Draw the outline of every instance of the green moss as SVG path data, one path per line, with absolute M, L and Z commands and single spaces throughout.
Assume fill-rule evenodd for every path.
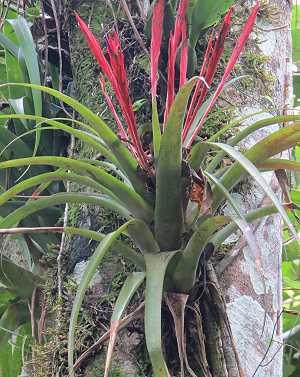
M 254 76 L 262 81 L 262 82 L 266 83 L 274 83 L 276 79 L 276 77 L 269 72 L 266 67 L 267 63 L 272 59 L 269 56 L 262 54 L 252 52 L 248 52 L 244 54 L 243 59 L 244 64 L 245 62 L 246 68 L 247 70 L 251 70 Z
M 212 110 L 209 115 L 201 131 L 200 136 L 201 138 L 206 139 L 207 139 L 212 136 L 217 132 L 230 123 L 234 115 L 234 110 L 235 110 L 233 106 L 228 107 L 223 107 L 216 105 Z M 225 140 L 228 136 L 228 134 L 226 134 L 221 137 Z

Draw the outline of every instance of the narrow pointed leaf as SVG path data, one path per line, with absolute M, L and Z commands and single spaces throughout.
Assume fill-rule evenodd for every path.
M 265 180 L 263 176 L 255 166 L 255 165 L 239 152 L 231 146 L 221 143 L 207 143 L 217 147 L 223 150 L 238 161 L 239 164 L 247 171 L 249 175 L 255 179 L 255 180 L 272 201 L 278 210 L 294 237 L 298 240 L 298 236 L 296 231 L 289 218 L 286 212 L 279 201 L 276 195 Z M 222 179 L 222 184 L 227 188 L 224 184 L 224 179 Z
M 108 347 L 107 354 L 104 377 L 107 377 L 111 361 L 112 355 L 117 333 L 119 328 L 119 325 L 121 318 L 125 311 L 131 299 L 137 290 L 145 279 L 145 273 L 141 272 L 132 272 L 126 279 L 116 301 L 111 319 L 110 332 L 110 338 Z
M 17 234 L 52 233 L 66 233 L 72 235 L 76 235 L 97 241 L 101 241 L 105 238 L 105 234 L 98 232 L 90 230 L 73 227 L 41 227 L 29 228 L 19 227 L 17 228 L 0 228 L 0 235 L 5 234 L 12 235 Z M 143 256 L 124 243 L 120 241 L 116 241 L 112 248 L 112 252 L 124 257 L 130 261 L 142 270 L 145 270 L 145 264 Z
M 300 137 L 300 123 L 296 121 L 296 123 L 289 125 L 274 132 L 257 143 L 247 151 L 244 154 L 247 159 L 255 165 L 264 161 L 267 159 L 293 147 L 299 143 Z M 243 179 L 246 177 L 247 173 L 243 166 L 236 161 L 226 172 L 222 178 L 222 184 L 229 190 L 230 190 Z M 214 199 L 214 208 L 216 208 L 222 203 L 222 194 L 219 192 L 215 192 Z
M 141 179 L 136 175 L 138 163 L 132 156 L 126 147 L 122 143 L 117 136 L 105 123 L 101 118 L 79 102 L 72 98 L 51 88 L 32 84 L 7 83 L 0 85 L 1 88 L 8 86 L 26 87 L 42 91 L 51 95 L 72 107 L 77 112 L 90 122 L 91 125 L 103 140 L 108 148 L 112 151 L 118 160 L 124 171 L 135 188 L 136 191 L 144 197 L 149 197 L 146 193 L 145 186 Z
M 122 203 L 126 203 L 128 205 L 128 209 L 138 217 L 146 221 L 151 221 L 153 212 L 151 207 L 135 191 L 119 180 L 103 170 L 90 164 L 73 159 L 62 157 L 46 156 L 44 157 L 35 157 L 12 160 L 0 163 L 0 169 L 12 167 L 17 167 L 27 165 L 45 165 L 56 166 L 67 170 L 70 169 L 77 173 L 79 173 L 92 178 L 112 192 Z
M 86 291 L 97 269 L 101 263 L 103 258 L 110 249 L 113 243 L 118 237 L 122 233 L 124 226 L 118 229 L 118 230 L 107 235 L 101 242 L 90 259 L 83 276 L 79 285 L 73 305 L 70 321 L 69 327 L 68 342 L 68 359 L 69 377 L 75 377 L 75 374 L 73 366 L 74 360 L 74 351 L 75 337 L 76 327 L 78 319 L 80 308 L 82 304 L 84 297 Z
M 254 258 L 257 267 L 260 273 L 261 271 L 261 253 L 259 249 L 255 235 L 254 235 L 250 225 L 248 223 L 244 214 L 243 214 L 235 201 L 228 191 L 217 178 L 206 172 L 204 172 L 208 179 L 220 189 L 225 195 L 228 202 L 234 211 L 236 215 L 235 216 L 227 215 L 235 222 L 242 232 L 246 240 Z
M 92 204 L 100 206 L 117 212 L 121 214 L 121 216 L 128 217 L 128 212 L 119 203 L 108 197 L 104 195 L 98 195 L 78 193 L 59 193 L 47 197 L 30 201 L 23 206 L 17 209 L 11 213 L 6 217 L 0 220 L 0 228 L 8 228 L 17 225 L 20 221 L 24 219 L 30 215 L 39 211 L 43 209 L 51 207 L 56 205 L 60 205 L 68 203 L 84 204 Z
M 115 231 L 105 236 L 97 248 L 89 261 L 82 279 L 79 285 L 73 306 L 70 320 L 68 340 L 68 359 L 69 377 L 75 377 L 75 374 L 73 366 L 74 360 L 74 354 L 75 334 L 77 322 L 81 305 L 83 301 L 85 293 L 97 269 L 101 263 L 103 258 L 109 250 L 110 250 L 117 239 L 123 232 L 125 232 L 129 225 L 135 222 L 135 220 L 131 220 L 123 225 Z
M 95 150 L 99 152 L 105 157 L 117 165 L 119 164 L 114 156 L 104 145 L 100 138 L 88 132 L 71 127 L 61 122 L 58 122 L 59 117 L 58 119 L 50 119 L 43 117 L 33 115 L 25 114 L 0 114 L 0 119 L 10 119 L 31 120 L 35 120 L 41 124 L 43 123 L 48 124 L 52 126 L 54 130 L 59 129 L 64 131 L 74 136 L 80 140 L 86 143 L 91 145 Z M 74 121 L 79 123 L 77 124 L 82 127 L 89 127 L 82 122 Z M 60 120 L 65 121 L 71 121 L 68 119 L 60 118 Z M 28 134 L 32 132 L 36 132 L 34 129 L 25 134 Z M 40 130 L 42 133 L 43 129 Z M 20 134 L 20 139 L 22 136 Z
M 238 132 L 234 137 L 230 138 L 226 143 L 232 146 L 235 146 L 244 139 L 251 134 L 260 129 L 266 127 L 284 122 L 299 121 L 300 119 L 300 115 L 280 115 L 282 116 L 271 117 L 264 119 L 260 120 Z M 223 151 L 219 151 L 213 159 L 208 166 L 206 170 L 211 173 L 219 164 L 225 156 L 227 154 Z M 211 138 L 207 141 L 214 141 L 216 138 Z M 233 123 L 234 126 L 242 122 L 237 123 Z M 249 115 L 249 117 L 255 115 L 255 114 Z M 228 131 L 231 128 L 227 128 Z
M 300 170 L 300 162 L 291 160 L 283 159 L 279 159 L 273 158 L 275 159 L 268 159 L 256 165 L 259 169 L 268 170 L 277 170 L 284 169 L 286 170 L 299 172 Z

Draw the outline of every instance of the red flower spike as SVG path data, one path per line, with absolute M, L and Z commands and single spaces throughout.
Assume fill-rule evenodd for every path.
M 89 29 L 85 22 L 82 20 L 78 13 L 75 12 L 75 15 L 77 23 L 85 37 L 90 49 L 97 61 L 100 67 L 104 73 L 109 79 L 112 74 L 110 67 L 105 57 L 101 47 L 98 41 L 93 34 Z
M 119 138 L 122 140 L 128 140 L 128 137 L 120 119 L 115 108 L 111 99 L 107 93 L 105 86 L 105 80 L 103 76 L 102 75 L 99 77 L 99 81 L 102 92 L 109 108 L 116 122 L 118 129 Z
M 140 165 L 146 169 L 148 165 L 147 158 L 143 149 L 138 135 L 133 107 L 129 93 L 129 83 L 125 67 L 124 55 L 123 55 L 118 34 L 115 32 L 107 38 L 108 53 L 110 65 L 113 73 L 113 79 L 111 83 L 125 119 L 128 127 L 128 131 L 132 144 L 130 149 L 135 151 L 135 153 L 138 158 Z
M 151 86 L 152 100 L 154 100 L 156 96 L 158 79 L 158 66 L 160 54 L 162 39 L 163 28 L 164 8 L 165 4 L 164 0 L 157 0 L 154 7 L 153 12 L 152 18 L 151 41 L 150 53 L 151 69 Z
M 186 20 L 184 20 L 184 22 L 182 26 L 182 37 L 181 35 L 182 41 L 181 51 L 180 68 L 180 82 L 179 87 L 183 86 L 185 84 L 187 75 L 188 52 L 188 48 L 187 31 L 187 27 Z
M 223 76 L 208 107 L 204 113 L 198 125 L 190 138 L 187 143 L 187 148 L 190 148 L 197 135 L 198 135 L 212 107 L 213 107 L 225 84 L 244 47 L 248 39 L 251 32 L 256 19 L 257 14 L 260 8 L 258 1 L 253 8 L 250 15 L 247 20 L 240 36 L 237 41 L 224 72 Z
M 97 40 L 88 27 L 78 14 L 75 13 L 76 19 L 80 28 L 84 35 L 92 52 L 105 76 L 107 77 L 111 84 L 115 94 L 128 127 L 128 131 L 131 139 L 132 144 L 129 148 L 138 159 L 141 166 L 147 170 L 148 170 L 148 161 L 138 136 L 133 108 L 129 95 L 129 89 L 128 80 L 125 67 L 124 56 L 121 50 L 120 42 L 117 33 L 115 33 L 107 38 L 109 61 L 107 61 L 100 45 Z M 119 131 L 125 138 L 127 140 L 127 134 L 122 125 L 112 104 L 109 104 L 108 96 L 106 94 L 106 99 L 115 119 L 116 119 Z M 100 79 L 100 85 L 105 92 L 104 81 Z
M 184 34 L 183 30 L 186 29 L 186 16 L 185 16 L 188 4 L 188 0 L 181 0 L 178 6 L 177 14 L 175 22 L 174 33 L 170 33 L 169 41 L 168 60 L 168 76 L 167 93 L 166 106 L 164 116 L 164 126 L 165 126 L 167 119 L 175 94 L 175 90 L 174 86 L 175 82 L 175 65 L 177 52 L 181 39 Z M 183 55 L 183 63 L 185 58 Z
M 205 54 L 203 62 L 199 76 L 203 78 L 203 80 L 199 80 L 196 86 L 188 112 L 184 128 L 182 138 L 184 142 L 187 135 L 189 129 L 196 115 L 204 100 L 207 93 L 208 89 L 212 82 L 219 62 L 221 57 L 224 50 L 224 43 L 230 29 L 231 22 L 233 10 L 232 6 L 228 11 L 223 20 L 222 25 L 218 34 L 217 38 L 215 40 L 215 30 L 212 31 Z

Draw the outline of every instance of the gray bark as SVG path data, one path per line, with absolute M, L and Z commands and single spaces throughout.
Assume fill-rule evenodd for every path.
M 255 235 L 260 249 L 263 273 L 257 270 L 253 256 L 243 239 L 239 241 L 230 255 L 238 255 L 227 267 L 225 262 L 232 261 L 228 256 L 218 268 L 227 304 L 228 313 L 241 361 L 246 377 L 256 376 L 261 377 L 282 377 L 282 341 L 281 316 L 282 305 L 281 292 L 281 250 L 282 246 L 281 225 L 281 220 L 279 216 L 272 216 L 261 221 L 257 228 Z M 249 93 L 246 100 L 238 106 L 239 113 L 243 116 L 265 109 L 263 114 L 251 118 L 244 124 L 251 124 L 255 120 L 277 114 L 283 114 L 291 104 L 291 41 L 289 24 L 290 16 L 290 3 L 285 0 L 271 0 L 268 6 L 269 10 L 273 9 L 277 13 L 275 21 L 265 16 L 258 20 L 259 27 L 251 37 L 258 42 L 256 47 L 261 53 L 270 57 L 267 68 L 276 79 L 272 86 L 270 95 L 275 105 L 267 104 L 262 90 Z M 247 186 L 241 194 L 237 194 L 237 198 L 246 212 L 254 208 L 259 208 L 266 199 L 260 189 L 255 185 Z M 257 132 L 243 144 L 243 148 L 247 148 L 259 140 L 265 137 L 268 132 L 282 126 L 278 125 Z M 269 173 L 264 175 L 268 183 L 280 195 L 274 175 Z M 276 28 L 284 25 L 288 25 L 282 28 Z M 271 338 L 273 340 L 269 349 Z

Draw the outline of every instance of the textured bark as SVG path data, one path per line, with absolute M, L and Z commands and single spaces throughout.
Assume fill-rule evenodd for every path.
M 239 241 L 233 250 L 237 256 L 234 261 L 225 267 L 225 262 L 228 258 L 221 263 L 218 270 L 220 275 L 227 304 L 228 313 L 243 368 L 247 377 L 257 376 L 264 377 L 282 377 L 282 342 L 280 314 L 282 309 L 281 290 L 281 221 L 279 216 L 273 216 L 260 222 L 255 232 L 261 255 L 263 273 L 257 271 L 254 260 L 243 239 Z M 290 33 L 288 26 L 279 29 L 275 27 L 289 24 L 290 15 L 290 5 L 288 0 L 271 0 L 268 5 L 269 9 L 274 5 L 274 13 L 277 13 L 275 22 L 266 16 L 258 21 L 258 27 L 268 31 L 256 30 L 256 36 L 261 42 L 256 47 L 265 55 L 269 56 L 268 70 L 276 79 L 270 94 L 276 109 L 275 113 L 284 113 L 287 106 L 291 105 L 291 71 L 290 66 L 291 56 Z M 259 188 L 252 184 L 251 186 L 247 185 L 241 194 L 237 194 L 237 198 L 246 212 L 253 208 L 259 208 L 265 199 L 263 194 Z M 242 116 L 267 108 L 263 91 L 255 91 L 247 94 L 247 99 L 237 107 Z M 248 147 L 258 140 L 262 139 L 272 129 L 283 126 L 279 125 L 265 130 L 260 130 L 247 140 L 243 147 Z M 247 123 L 251 123 L 255 120 L 275 114 L 270 103 L 267 107 L 271 110 L 250 119 Z M 278 192 L 278 187 L 273 174 L 265 174 L 266 181 Z M 275 340 L 269 349 L 271 338 Z M 263 364 L 257 369 L 259 363 Z

